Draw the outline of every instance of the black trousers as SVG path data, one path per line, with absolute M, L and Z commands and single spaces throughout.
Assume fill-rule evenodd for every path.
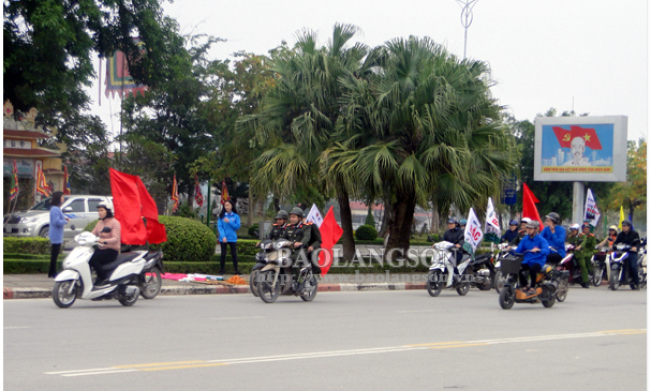
M 628 267 L 629 276 L 631 280 L 635 286 L 639 286 L 640 282 L 639 280 L 638 269 L 637 265 L 638 253 L 634 252 L 629 252 L 627 257 L 624 261 L 625 265 L 623 266 Z
M 99 279 L 106 279 L 106 273 L 102 269 L 102 265 L 105 265 L 115 261 L 118 255 L 118 251 L 111 249 L 97 249 L 89 261 L 90 266 L 95 270 Z
M 62 244 L 52 244 L 51 247 L 51 257 L 49 270 L 48 275 L 48 277 L 55 277 L 57 273 L 56 268 L 57 259 L 61 249 Z
M 563 258 L 560 254 L 556 253 L 550 253 L 547 257 L 547 258 L 546 262 L 553 265 L 557 265 L 561 262 Z
M 227 247 L 230 247 L 231 254 L 234 268 L 236 273 L 239 273 L 238 265 L 237 250 L 237 242 L 229 242 L 225 243 L 220 241 L 221 252 L 220 265 L 220 273 L 224 274 L 225 270 L 226 256 Z
M 531 265 L 529 264 L 522 264 L 519 273 L 520 287 L 527 287 L 527 274 L 529 274 L 531 278 L 531 287 L 535 287 L 535 279 L 537 274 L 542 270 L 542 266 L 537 263 Z M 525 273 L 528 271 L 530 273 Z

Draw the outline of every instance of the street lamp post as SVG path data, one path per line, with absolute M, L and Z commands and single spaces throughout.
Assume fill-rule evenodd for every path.
M 464 28 L 464 50 L 463 59 L 465 60 L 466 56 L 467 38 L 467 32 L 469 28 L 473 21 L 473 16 L 472 9 L 476 4 L 478 0 L 455 0 L 462 8 L 461 15 L 461 23 Z

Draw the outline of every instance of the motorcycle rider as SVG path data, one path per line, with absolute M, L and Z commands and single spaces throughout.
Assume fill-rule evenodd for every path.
M 618 235 L 618 227 L 612 224 L 609 228 L 608 235 L 604 240 L 597 245 L 597 247 L 602 247 L 607 246 L 609 249 L 612 248 L 613 244 L 616 239 Z
M 273 224 L 271 229 L 267 235 L 266 234 L 265 240 L 269 240 L 273 241 L 277 240 L 281 238 L 287 225 L 287 221 L 289 217 L 288 213 L 283 210 L 279 210 L 275 218 L 275 224 Z M 261 244 L 258 242 L 254 245 L 257 247 Z
M 517 237 L 516 242 L 514 244 L 516 247 L 525 235 L 526 237 L 526 225 L 531 222 L 530 218 L 525 217 L 521 219 L 520 226 Z
M 310 226 L 303 224 L 302 220 L 304 216 L 303 210 L 299 207 L 295 207 L 290 211 L 289 216 L 290 224 L 286 226 L 282 238 L 292 242 L 293 255 L 291 256 L 293 265 L 292 266 L 293 273 L 297 278 L 300 265 L 296 265 L 301 251 L 307 249 L 311 241 L 311 234 L 312 230 Z
M 519 244 L 518 235 L 519 234 L 518 229 L 518 225 L 517 221 L 513 220 L 512 219 L 509 223 L 509 228 L 502 236 L 500 240 L 509 244 L 510 245 L 515 245 Z
M 581 286 L 584 288 L 589 289 L 589 274 L 592 270 L 592 263 L 590 262 L 590 258 L 595 251 L 596 243 L 596 237 L 590 232 L 591 228 L 590 223 L 584 222 L 582 226 L 582 234 L 579 236 L 580 242 L 575 248 L 575 258 L 581 270 L 582 281 Z
M 94 285 L 99 286 L 103 284 L 107 276 L 105 271 L 102 269 L 102 265 L 108 264 L 116 260 L 119 254 L 121 238 L 121 227 L 119 222 L 114 216 L 112 210 L 112 205 L 107 202 L 103 201 L 98 204 L 97 208 L 99 216 L 99 221 L 92 231 L 92 234 L 99 237 L 98 247 L 90 259 L 88 264 L 97 272 L 97 278 Z
M 465 219 L 461 219 L 459 222 L 459 226 L 463 233 L 464 230 L 465 232 L 465 228 L 467 224 L 467 220 Z
M 566 230 L 561 225 L 561 219 L 557 212 L 550 212 L 545 218 L 545 227 L 541 234 L 548 244 L 550 249 L 550 252 L 547 258 L 547 262 L 551 264 L 556 265 L 565 257 L 566 253 L 565 248 Z
M 310 241 L 307 248 L 307 254 L 308 260 L 312 261 L 313 267 L 313 274 L 320 274 L 321 270 L 319 266 L 317 260 L 312 259 L 314 252 L 315 251 L 321 248 L 322 240 L 320 231 L 316 224 L 306 221 L 306 217 L 303 217 L 302 222 L 306 225 L 310 227 L 311 231 L 311 236 Z
M 519 274 L 520 287 L 527 295 L 531 295 L 535 294 L 536 274 L 542 270 L 550 250 L 547 242 L 542 235 L 538 235 L 539 221 L 532 221 L 526 224 L 527 235 L 521 240 L 515 252 L 519 254 L 524 253 L 524 257 Z M 527 270 L 531 278 L 531 285 L 527 288 Z
M 616 250 L 616 245 L 622 243 L 632 247 L 628 250 L 628 256 L 625 260 L 625 267 L 627 267 L 632 281 L 631 287 L 635 290 L 639 290 L 639 277 L 637 267 L 638 250 L 640 243 L 639 234 L 633 230 L 630 220 L 622 220 L 622 232 L 619 233 L 613 245 L 613 250 Z
M 464 232 L 457 224 L 457 220 L 451 216 L 447 221 L 447 225 L 448 229 L 443 236 L 442 241 L 446 241 L 452 243 L 457 250 L 456 253 L 456 263 L 458 264 L 462 258 L 463 252 L 462 247 L 464 243 Z

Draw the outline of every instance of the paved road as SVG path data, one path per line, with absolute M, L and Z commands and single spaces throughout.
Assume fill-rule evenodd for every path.
M 254 389 L 277 390 L 439 390 L 454 389 L 477 390 L 643 390 L 646 385 L 646 291 L 621 290 L 613 293 L 603 288 L 586 290 L 571 289 L 567 301 L 547 310 L 540 305 L 515 305 L 511 311 L 500 310 L 495 292 L 473 291 L 461 298 L 453 290 L 444 291 L 439 298 L 431 298 L 423 291 L 320 293 L 312 303 L 305 303 L 293 297 L 283 297 L 270 306 L 249 295 L 183 296 L 159 297 L 151 301 L 139 300 L 134 307 L 124 308 L 116 301 L 93 302 L 77 301 L 71 309 L 61 310 L 49 299 L 4 301 L 4 388 L 8 390 L 250 390 Z

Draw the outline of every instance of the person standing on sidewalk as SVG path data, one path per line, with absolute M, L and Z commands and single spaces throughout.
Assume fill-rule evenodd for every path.
M 51 245 L 51 257 L 48 275 L 49 278 L 53 278 L 57 275 L 56 265 L 58 256 L 60 252 L 63 241 L 63 236 L 64 226 L 70 219 L 66 217 L 61 210 L 60 207 L 63 201 L 63 192 L 58 191 L 54 192 L 51 200 L 49 232 L 48 234 Z
M 221 250 L 220 271 L 220 275 L 225 274 L 225 267 L 227 247 L 230 247 L 234 267 L 236 275 L 241 275 L 238 268 L 237 249 L 237 231 L 240 227 L 240 218 L 235 207 L 229 199 L 224 204 L 219 216 L 218 225 L 219 235 L 219 239 Z

